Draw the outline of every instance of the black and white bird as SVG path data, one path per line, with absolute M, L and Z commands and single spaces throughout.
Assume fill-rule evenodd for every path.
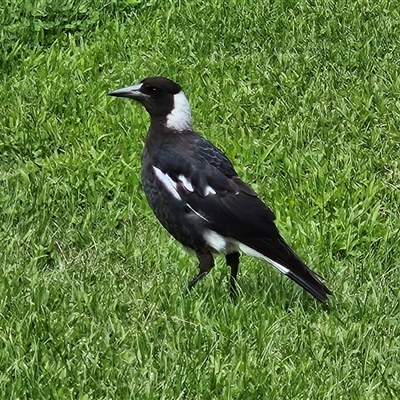
M 180 85 L 165 77 L 150 77 L 143 80 L 138 84 L 113 91 L 108 95 L 133 99 L 142 104 L 150 115 L 151 121 L 142 155 L 142 183 L 148 201 L 157 218 L 169 233 L 184 246 L 195 251 L 199 262 L 199 272 L 189 284 L 188 289 L 192 289 L 214 266 L 213 254 L 217 253 L 225 255 L 227 264 L 231 267 L 230 290 L 233 297 L 237 292 L 236 284 L 240 252 L 253 256 L 266 261 L 298 284 L 321 302 L 326 302 L 331 291 L 322 283 L 320 277 L 306 266 L 299 256 L 293 251 L 280 235 L 274 222 L 275 217 L 272 211 L 259 198 L 253 189 L 239 178 L 231 162 L 224 153 L 193 130 L 190 105 Z

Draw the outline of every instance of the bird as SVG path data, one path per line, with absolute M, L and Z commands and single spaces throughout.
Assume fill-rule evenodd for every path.
M 158 76 L 144 78 L 140 83 L 111 91 L 110 96 L 132 99 L 140 103 L 150 115 L 150 123 L 141 157 L 141 179 L 145 195 L 152 210 L 163 227 L 179 242 L 185 247 L 195 252 L 198 260 L 198 272 L 186 287 L 188 292 L 214 268 L 214 255 L 222 254 L 231 270 L 230 279 L 230 293 L 233 298 L 238 296 L 237 283 L 240 255 L 244 253 L 267 262 L 296 283 L 322 303 L 326 303 L 332 293 L 322 281 L 322 277 L 310 269 L 281 236 L 275 223 L 276 217 L 269 207 L 262 201 L 254 190 L 240 178 L 233 165 L 224 152 L 193 130 L 190 104 L 180 85 L 169 78 Z

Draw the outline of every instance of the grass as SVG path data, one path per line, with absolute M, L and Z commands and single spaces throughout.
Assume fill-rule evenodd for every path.
M 1 16 L 0 89 L 0 243 L 0 391 L 3 399 L 340 399 L 396 399 L 400 390 L 400 289 L 399 284 L 400 238 L 400 144 L 399 11 L 394 1 L 298 1 L 212 2 L 114 1 L 28 2 L 5 2 Z M 140 186 L 140 153 L 149 118 L 139 106 L 107 97 L 106 92 L 153 75 L 164 75 L 181 82 L 191 102 L 196 129 L 226 151 L 242 177 L 253 186 L 277 214 L 280 231 L 313 268 L 324 276 L 335 295 L 326 309 L 264 263 L 243 256 L 239 280 L 242 295 L 235 306 L 228 297 L 227 269 L 220 258 L 214 271 L 185 299 L 180 293 L 196 270 L 195 259 L 170 238 L 150 213 Z

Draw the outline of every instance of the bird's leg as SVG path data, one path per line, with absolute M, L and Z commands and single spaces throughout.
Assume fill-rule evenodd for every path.
M 240 254 L 237 252 L 226 255 L 226 259 L 227 265 L 231 267 L 230 288 L 230 293 L 231 297 L 235 299 L 237 296 L 237 286 L 236 286 L 238 270 L 239 266 L 239 260 Z
M 198 257 L 199 263 L 198 267 L 199 269 L 199 273 L 190 281 L 188 285 L 187 292 L 189 292 L 201 279 L 205 277 L 214 266 L 214 261 L 213 257 L 211 253 L 196 253 L 197 257 Z

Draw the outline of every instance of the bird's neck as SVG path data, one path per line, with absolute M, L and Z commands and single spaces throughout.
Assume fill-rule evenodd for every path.
M 161 123 L 152 119 L 152 122 L 146 136 L 146 146 L 147 150 L 151 153 L 156 152 L 161 148 L 173 146 L 172 147 L 180 146 L 184 142 L 185 142 L 195 135 L 196 136 L 198 135 L 191 130 L 184 130 L 180 131 L 166 127 L 165 123 Z

